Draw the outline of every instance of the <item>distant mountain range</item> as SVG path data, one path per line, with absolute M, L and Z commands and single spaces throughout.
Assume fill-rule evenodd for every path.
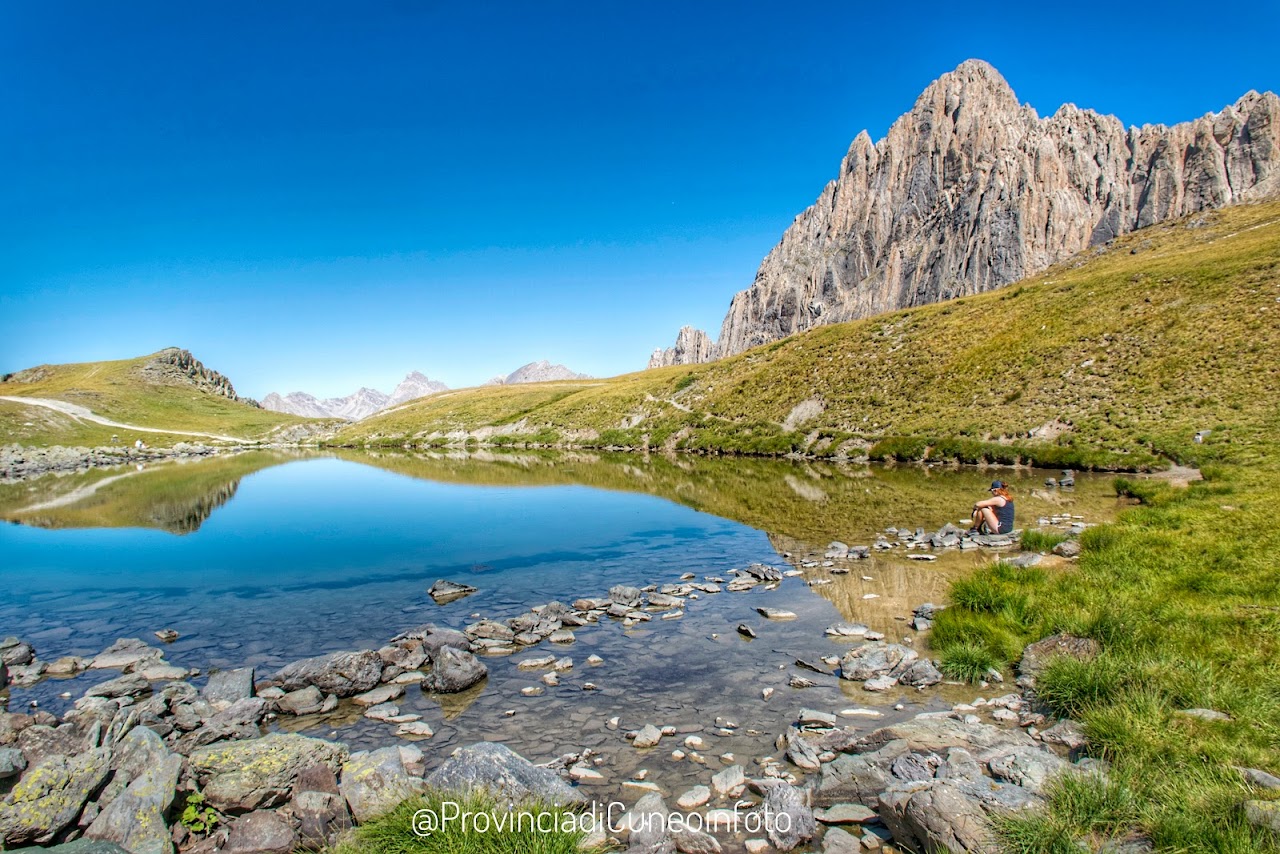
M 261 402 L 262 407 L 269 410 L 306 417 L 319 418 L 339 418 L 352 421 L 357 421 L 381 410 L 448 389 L 446 384 L 431 379 L 419 372 L 413 371 L 408 374 L 389 395 L 374 389 L 363 387 L 344 397 L 321 399 L 305 392 L 297 391 L 282 396 L 274 392 L 267 395 Z
M 299 390 L 285 395 L 271 393 L 261 400 L 261 407 L 273 411 L 311 418 L 338 418 L 355 422 L 385 409 L 450 389 L 444 383 L 433 380 L 415 370 L 406 376 L 389 395 L 366 386 L 345 397 L 321 399 Z M 587 375 L 576 373 L 564 366 L 542 360 L 524 365 L 509 374 L 493 378 L 485 385 L 502 385 L 591 378 Z
M 498 376 L 488 381 L 485 385 L 505 385 L 565 380 L 586 379 L 592 379 L 589 375 L 574 372 L 562 364 L 551 364 L 546 360 L 536 361 L 522 366 L 506 376 Z

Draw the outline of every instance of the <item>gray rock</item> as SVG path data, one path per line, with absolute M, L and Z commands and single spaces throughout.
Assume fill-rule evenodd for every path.
M 856 742 L 856 749 L 860 752 L 876 751 L 895 741 L 901 741 L 908 751 L 925 754 L 941 753 L 956 747 L 966 749 L 980 762 L 985 762 L 990 758 L 1020 747 L 1034 747 L 1038 744 L 1023 731 L 980 723 L 968 723 L 946 716 L 922 715 L 908 721 L 879 728 Z
M 482 681 L 487 675 L 488 671 L 486 666 L 470 653 L 450 646 L 440 647 L 433 663 L 433 669 L 423 684 L 427 689 L 436 693 L 448 694 L 461 692 Z
M 477 588 L 467 585 L 442 579 L 436 581 L 427 592 L 438 604 L 446 604 L 477 592 Z
M 679 854 L 721 854 L 722 848 L 717 840 L 709 834 L 689 827 L 681 827 L 670 834 Z
M 566 806 L 586 803 L 586 798 L 549 769 L 535 766 L 503 745 L 489 742 L 480 742 L 454 751 L 427 779 L 428 785 L 437 789 L 451 791 L 463 791 L 472 788 L 484 788 L 497 797 L 518 802 L 535 801 Z
M 641 592 L 638 588 L 624 585 L 617 585 L 609 589 L 609 600 L 615 604 L 631 608 L 639 607 L 641 603 Z
M 109 755 L 107 749 L 97 748 L 73 757 L 53 756 L 29 769 L 12 789 L 6 803 L 0 805 L 0 841 L 5 849 L 28 844 L 46 845 L 75 822 L 85 805 L 104 783 L 109 773 Z
M 988 766 L 995 779 L 1023 787 L 1037 794 L 1041 793 L 1047 780 L 1054 776 L 1075 772 L 1075 767 L 1061 758 L 1045 749 L 1022 747 L 989 759 Z
M 654 747 L 658 744 L 662 736 L 662 731 L 652 724 L 646 724 L 636 735 L 632 745 L 639 749 L 645 749 Z
M 1054 658 L 1063 656 L 1082 661 L 1089 661 L 1096 657 L 1101 648 L 1096 640 L 1064 634 L 1056 634 L 1031 644 L 1024 648 L 1018 667 L 1019 675 L 1035 679 Z
M 823 838 L 823 854 L 858 854 L 862 849 L 862 845 L 857 837 L 840 828 L 833 827 L 827 830 Z
M 1027 809 L 1038 803 L 1038 799 L 1026 789 L 1002 783 L 935 780 L 892 783 L 879 797 L 879 814 L 892 834 L 897 845 L 912 850 L 986 853 L 995 847 L 990 823 L 992 818 Z
M 627 851 L 633 854 L 673 854 L 677 850 L 675 841 L 669 832 L 667 819 L 669 812 L 660 794 L 651 792 L 642 797 L 624 816 L 620 823 L 630 831 Z
M 193 751 L 189 757 L 191 770 L 211 806 L 226 812 L 246 812 L 279 805 L 286 801 L 300 772 L 318 764 L 336 771 L 347 756 L 347 746 L 293 734 L 272 733 L 260 738 L 207 746 Z
M 295 662 L 281 669 L 274 678 L 287 692 L 313 685 L 325 693 L 341 697 L 347 697 L 368 691 L 381 682 L 382 662 L 377 652 L 371 649 L 357 652 L 339 652 Z
M 1082 747 L 1088 742 L 1080 723 L 1069 719 L 1063 719 L 1041 733 L 1040 738 L 1045 743 L 1062 745 L 1073 751 Z
M 764 779 L 752 781 L 752 787 L 763 793 L 764 799 L 760 810 L 771 819 L 767 822 L 767 835 L 774 847 L 781 851 L 789 851 L 813 838 L 817 832 L 817 824 L 812 811 L 799 790 L 783 780 Z
M 117 698 L 124 697 L 135 697 L 150 692 L 151 686 L 147 679 L 140 674 L 127 674 L 95 685 L 87 690 L 84 696 L 89 697 Z
M 299 823 L 299 840 L 304 847 L 317 850 L 333 845 L 339 835 L 352 826 L 350 815 L 344 798 L 339 794 L 315 791 L 296 792 L 291 803 L 291 812 Z
M 1280 779 L 1269 773 L 1258 769 L 1244 768 L 1236 768 L 1246 782 L 1255 787 L 1270 790 L 1280 790 Z
M 1225 713 L 1215 710 L 1198 708 L 1179 710 L 1176 714 L 1185 717 L 1214 722 L 1228 722 L 1234 720 L 1231 716 Z
M 1040 554 L 1033 552 L 1024 552 L 1015 556 L 1003 558 L 1002 563 L 1019 568 L 1026 568 L 1038 565 L 1043 559 Z
M 1245 817 L 1248 823 L 1256 827 L 1268 830 L 1276 834 L 1280 834 L 1280 802 L 1273 801 L 1251 800 L 1245 803 Z
M 235 821 L 230 828 L 225 845 L 221 849 L 222 854 L 292 854 L 297 844 L 297 839 L 289 822 L 277 812 L 268 810 L 261 810 L 246 814 Z
M 100 813 L 85 832 L 86 837 L 116 843 L 133 854 L 169 854 L 173 851 L 172 836 L 164 820 L 174 802 L 179 775 L 183 765 L 181 757 L 171 754 L 146 769 L 117 797 Z
M 243 699 L 248 699 L 254 695 L 254 668 L 241 668 L 237 669 L 217 671 L 211 674 L 206 685 L 201 692 L 202 697 L 217 709 L 227 706 Z
M 135 780 L 149 769 L 161 765 L 172 754 L 158 734 L 146 726 L 134 726 L 116 745 L 111 763 L 112 770 L 129 781 Z
M 35 658 L 35 648 L 28 643 L 19 641 L 0 651 L 0 662 L 10 667 L 30 665 Z
M 297 716 L 311 714 L 319 712 L 324 702 L 324 696 L 318 687 L 313 685 L 287 693 L 276 701 L 276 706 L 280 712 Z
M 938 684 L 943 681 L 943 676 L 930 660 L 920 659 L 913 663 L 898 679 L 902 684 L 914 687 L 928 687 Z
M 1081 553 L 1082 549 L 1078 540 L 1070 539 L 1057 544 L 1052 550 L 1053 554 L 1070 559 L 1078 557 Z
M 118 669 L 127 670 L 149 662 L 153 662 L 162 658 L 164 653 L 160 650 L 149 646 L 138 638 L 127 638 L 118 640 L 89 662 L 89 669 Z
M 27 761 L 22 751 L 15 748 L 0 748 L 0 781 L 19 775 L 27 766 Z
M 840 675 L 843 679 L 862 682 L 883 676 L 897 677 L 906 671 L 920 656 L 916 651 L 899 644 L 866 643 L 850 651 L 842 658 Z
M 837 804 L 827 809 L 819 809 L 814 811 L 814 816 L 817 821 L 827 825 L 861 824 L 878 821 L 878 815 L 871 809 L 861 804 L 853 803 Z
M 711 783 L 712 790 L 721 795 L 729 794 L 739 787 L 744 785 L 746 781 L 744 769 L 741 765 L 732 765 L 713 775 Z
M 358 823 L 364 823 L 389 811 L 405 800 L 423 791 L 422 780 L 409 774 L 404 766 L 400 751 L 396 746 L 376 750 L 354 753 L 343 766 L 339 784 L 341 793 L 349 806 L 352 815 Z

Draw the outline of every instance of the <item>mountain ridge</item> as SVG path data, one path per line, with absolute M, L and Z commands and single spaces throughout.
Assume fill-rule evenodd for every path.
M 683 328 L 674 346 L 653 351 L 649 367 L 712 361 L 818 326 L 872 316 L 994 289 L 1037 273 L 1075 253 L 1152 224 L 1237 202 L 1268 197 L 1280 191 L 1280 98 L 1251 90 L 1227 108 L 1184 123 L 1125 128 L 1119 119 L 1066 104 L 1042 120 L 1031 106 L 1020 103 L 1008 82 L 988 63 L 971 59 L 931 83 L 881 140 L 873 143 L 865 130 L 854 138 L 837 174 L 811 206 L 797 216 L 762 262 L 751 286 L 734 296 L 715 342 L 702 330 Z
M 306 392 L 296 391 L 283 395 L 273 392 L 264 397 L 261 403 L 263 408 L 273 411 L 313 418 L 338 418 L 349 421 L 358 421 L 384 409 L 402 404 L 418 398 L 448 390 L 448 386 L 415 370 L 409 372 L 390 394 L 366 387 L 361 387 L 351 394 L 341 397 L 320 399 Z

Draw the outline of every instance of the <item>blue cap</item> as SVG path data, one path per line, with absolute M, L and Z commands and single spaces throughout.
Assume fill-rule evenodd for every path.
M 998 480 L 994 480 L 991 485 L 990 490 L 994 490 L 1004 488 L 1005 486 L 1002 481 Z

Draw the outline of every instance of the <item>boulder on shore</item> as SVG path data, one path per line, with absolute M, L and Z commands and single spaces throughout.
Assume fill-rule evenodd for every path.
M 336 772 L 349 753 L 345 745 L 293 734 L 273 733 L 261 738 L 210 745 L 193 751 L 189 757 L 190 768 L 210 806 L 225 812 L 246 812 L 279 805 L 288 799 L 295 781 L 301 771 L 316 765 L 323 765 Z
M 556 772 L 534 765 L 502 744 L 490 742 L 480 742 L 457 750 L 428 777 L 426 782 L 430 787 L 445 791 L 464 791 L 472 789 L 485 789 L 497 798 L 519 802 L 535 801 L 563 806 L 582 804 L 586 802 L 585 796 L 567 783 Z

